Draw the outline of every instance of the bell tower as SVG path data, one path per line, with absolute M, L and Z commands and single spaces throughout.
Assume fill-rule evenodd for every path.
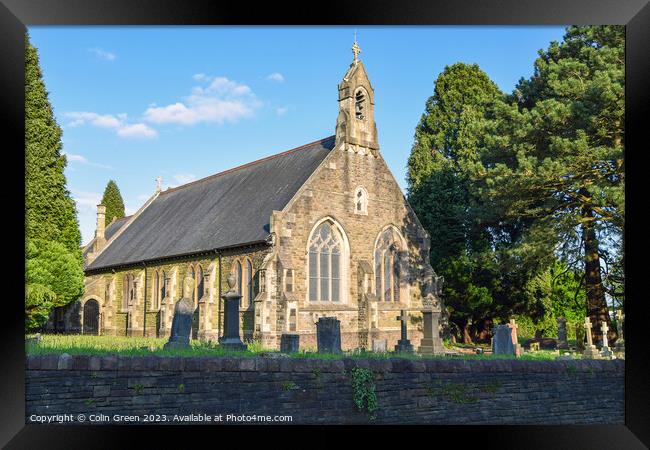
M 339 112 L 336 125 L 336 147 L 348 151 L 376 156 L 379 149 L 376 124 L 374 118 L 374 91 L 369 80 L 364 66 L 358 57 L 361 50 L 357 43 L 355 34 L 355 41 L 352 47 L 353 61 L 338 86 L 338 92 Z

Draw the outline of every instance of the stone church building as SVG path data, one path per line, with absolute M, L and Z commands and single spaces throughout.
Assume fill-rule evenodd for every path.
M 316 348 L 315 324 L 321 316 L 334 316 L 340 320 L 343 349 L 370 348 L 373 339 L 387 339 L 388 349 L 395 345 L 400 333 L 399 310 L 409 311 L 409 338 L 416 348 L 422 336 L 422 308 L 440 308 L 440 281 L 428 261 L 430 240 L 381 155 L 374 116 L 375 94 L 354 42 L 354 59 L 338 86 L 339 113 L 336 122 L 335 135 L 161 192 L 159 183 L 154 195 L 133 215 L 106 223 L 104 206 L 98 205 L 96 237 L 85 247 L 85 296 L 74 304 L 55 312 L 48 325 L 50 331 L 80 332 L 87 334 L 142 336 L 169 336 L 175 302 L 181 298 L 183 279 L 187 276 L 194 278 L 193 300 L 196 306 L 193 328 L 194 338 L 216 341 L 223 329 L 222 295 L 228 290 L 226 279 L 231 273 L 236 275 L 236 288 L 242 296 L 240 310 L 243 340 L 260 340 L 265 348 L 278 349 L 282 333 L 300 333 L 300 348 Z

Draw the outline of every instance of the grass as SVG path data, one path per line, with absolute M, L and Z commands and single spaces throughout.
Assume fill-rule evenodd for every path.
M 174 349 L 166 350 L 162 348 L 167 341 L 166 338 L 111 336 L 60 335 L 50 334 L 43 334 L 39 343 L 31 342 L 26 343 L 26 351 L 28 355 L 60 354 L 85 355 L 159 356 L 228 356 L 251 357 L 257 356 L 263 353 L 277 353 L 277 351 L 264 349 L 259 342 L 250 342 L 246 351 L 233 351 L 220 348 L 218 344 L 191 340 L 189 349 Z M 312 348 L 287 355 L 292 358 L 312 358 L 334 360 L 345 358 L 378 359 L 400 358 L 413 360 L 432 359 L 450 359 L 443 355 L 399 354 L 392 352 L 376 353 L 368 351 L 349 351 L 338 354 L 318 353 Z M 523 360 L 553 360 L 557 355 L 554 351 L 542 351 L 530 353 L 525 353 L 518 359 Z M 497 356 L 469 354 L 459 354 L 453 359 L 476 360 L 512 359 L 513 357 L 502 355 Z

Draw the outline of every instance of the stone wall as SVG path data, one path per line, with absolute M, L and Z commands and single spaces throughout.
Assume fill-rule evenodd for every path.
M 624 424 L 624 361 L 538 361 L 498 360 L 486 361 L 385 359 L 369 360 L 353 359 L 331 360 L 257 357 L 253 358 L 196 358 L 45 355 L 28 357 L 26 376 L 26 423 L 44 420 L 37 416 L 59 414 L 94 416 L 96 423 L 116 423 L 115 415 L 132 415 L 142 422 L 147 414 L 165 415 L 167 423 L 174 423 L 174 415 L 196 415 L 184 421 L 194 423 L 200 414 L 211 416 L 213 423 L 221 413 L 221 422 L 228 422 L 227 415 L 244 416 L 244 423 L 253 423 L 252 416 L 284 416 L 283 421 L 300 424 L 351 424 L 362 423 L 427 424 Z M 367 411 L 358 411 L 354 403 L 351 371 L 356 366 L 373 371 L 378 408 L 372 421 Z

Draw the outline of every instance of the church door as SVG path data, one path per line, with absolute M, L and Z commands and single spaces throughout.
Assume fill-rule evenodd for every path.
M 83 334 L 90 335 L 99 335 L 99 305 L 97 300 L 91 299 L 84 304 L 83 311 Z

